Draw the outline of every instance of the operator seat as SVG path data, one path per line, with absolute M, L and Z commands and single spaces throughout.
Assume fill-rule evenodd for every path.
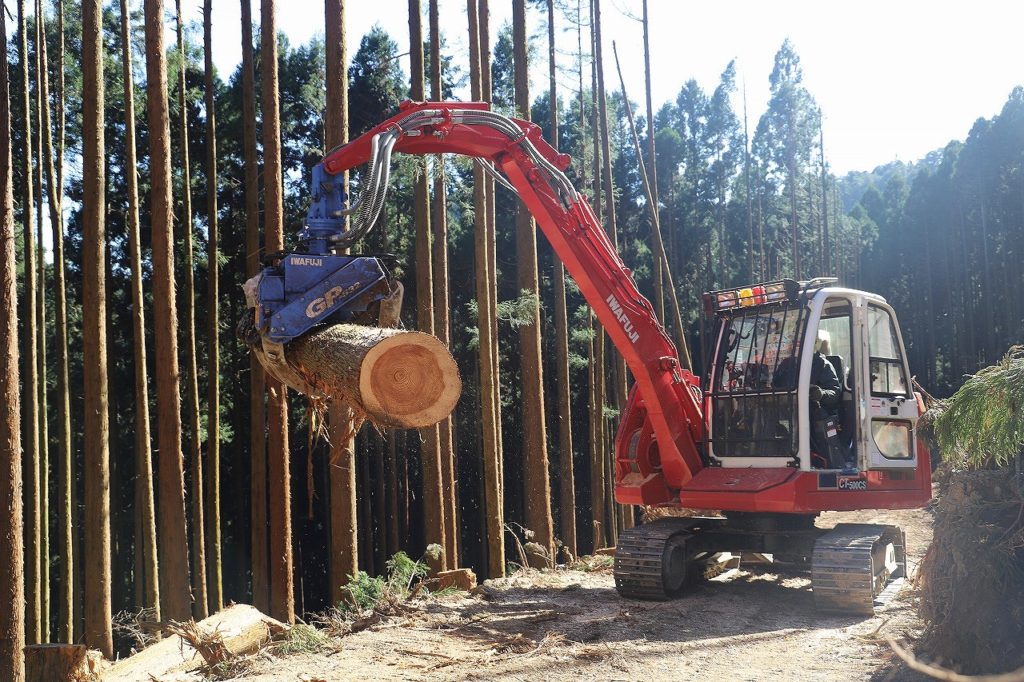
M 851 378 L 847 372 L 841 356 L 837 355 L 827 355 L 826 358 L 834 368 L 842 386 L 842 392 L 841 399 L 836 408 L 837 416 L 841 429 L 842 445 L 852 451 L 854 442 L 855 418 L 852 389 L 850 382 Z

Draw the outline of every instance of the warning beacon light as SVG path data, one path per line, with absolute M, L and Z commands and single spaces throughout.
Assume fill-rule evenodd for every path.
M 738 308 L 745 308 L 780 303 L 797 299 L 799 295 L 800 283 L 790 279 L 776 281 L 737 288 L 715 291 L 704 294 L 704 303 L 705 313 L 709 315 Z

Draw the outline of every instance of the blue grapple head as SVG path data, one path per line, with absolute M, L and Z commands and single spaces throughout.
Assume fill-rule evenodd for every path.
M 349 322 L 380 326 L 393 326 L 397 321 L 402 291 L 401 285 L 391 280 L 385 264 L 392 257 L 384 255 L 351 255 L 338 253 L 351 243 L 353 235 L 347 228 L 347 198 L 340 178 L 329 175 L 319 163 L 314 169 L 312 185 L 313 201 L 308 211 L 305 226 L 299 235 L 301 251 L 268 254 L 263 271 L 246 284 L 246 292 L 253 314 L 238 331 L 245 342 L 255 350 L 268 371 L 297 390 L 309 394 L 308 388 L 284 362 L 284 345 L 314 329 L 338 323 Z

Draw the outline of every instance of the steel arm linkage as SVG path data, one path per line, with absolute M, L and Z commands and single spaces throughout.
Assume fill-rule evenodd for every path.
M 487 103 L 406 103 L 399 113 L 353 141 L 328 153 L 322 162 L 323 170 L 334 176 L 372 160 L 371 176 L 381 177 L 381 149 L 410 154 L 455 153 L 479 159 L 494 176 L 500 170 L 536 220 L 626 362 L 636 381 L 629 403 L 630 411 L 642 409 L 653 431 L 665 479 L 673 489 L 685 484 L 702 466 L 698 446 L 703 434 L 703 415 L 692 374 L 680 368 L 676 347 L 658 321 L 651 303 L 640 293 L 629 269 L 624 265 L 586 199 L 575 189 L 563 171 L 569 164 L 569 156 L 557 152 L 543 139 L 539 126 L 489 111 Z M 369 198 L 361 197 L 354 231 L 369 230 L 383 202 L 383 190 L 368 182 Z

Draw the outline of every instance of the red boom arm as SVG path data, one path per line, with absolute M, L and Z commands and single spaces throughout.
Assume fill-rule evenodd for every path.
M 666 502 L 703 467 L 697 445 L 703 434 L 703 414 L 695 388 L 697 381 L 689 371 L 680 369 L 676 348 L 658 321 L 650 302 L 640 293 L 629 269 L 624 265 L 585 198 L 573 188 L 562 172 L 569 164 L 569 157 L 555 151 L 542 137 L 540 128 L 532 123 L 491 113 L 487 103 L 404 103 L 396 115 L 346 145 L 330 152 L 321 164 L 333 176 L 369 161 L 374 135 L 398 131 L 393 150 L 411 154 L 456 153 L 493 162 L 510 181 L 575 281 L 629 367 L 636 381 L 616 439 L 618 496 L 620 502 L 640 503 L 642 487 L 644 503 Z M 652 431 L 656 446 L 647 445 L 644 451 L 657 453 L 636 459 L 642 426 Z

